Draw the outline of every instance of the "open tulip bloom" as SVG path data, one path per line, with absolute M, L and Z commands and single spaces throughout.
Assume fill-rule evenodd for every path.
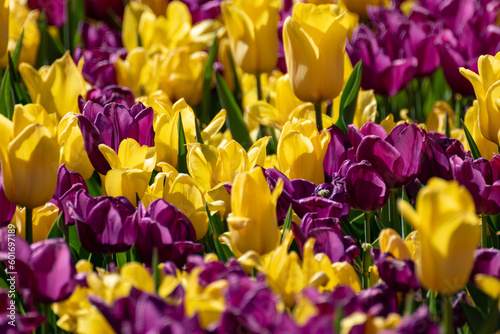
M 500 0 L 352 0 L 299 2 L 290 0 L 89 0 L 70 2 L 59 0 L 0 0 L 0 333 L 253 333 L 491 333 L 500 331 Z

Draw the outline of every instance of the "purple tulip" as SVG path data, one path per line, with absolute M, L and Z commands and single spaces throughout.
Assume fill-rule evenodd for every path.
M 346 159 L 354 160 L 353 154 L 350 154 L 349 148 L 352 147 L 351 143 L 349 140 L 349 138 L 341 129 L 334 125 L 327 129 L 330 134 L 331 139 L 328 145 L 323 164 L 325 174 L 331 179 L 335 173 L 339 171 L 340 167 Z
M 362 59 L 364 69 L 361 84 L 364 89 L 373 89 L 376 93 L 393 96 L 410 82 L 417 70 L 418 60 L 412 56 L 398 53 L 394 55 L 388 55 L 389 45 L 377 39 L 377 35 L 366 26 L 361 23 L 354 31 L 350 42 L 347 43 L 346 50 L 353 65 Z
M 452 180 L 452 174 L 449 158 L 446 153 L 446 149 L 442 146 L 427 133 L 425 133 L 426 138 L 425 139 L 422 146 L 422 154 L 420 164 L 420 171 L 418 175 L 419 182 L 426 184 L 431 177 L 438 177 L 447 180 Z
M 400 324 L 396 332 L 401 334 L 408 333 L 418 333 L 439 334 L 439 325 L 433 321 L 432 317 L 426 305 L 421 305 L 415 312 L 409 316 L 402 319 Z
M 464 160 L 457 156 L 450 157 L 450 163 L 452 167 L 453 178 L 461 184 L 465 186 L 472 196 L 474 200 L 476 208 L 476 212 L 479 214 L 494 215 L 500 213 L 500 179 L 493 177 L 493 172 L 494 166 L 500 165 L 500 155 L 494 155 L 491 165 L 487 159 L 482 158 L 474 160 L 468 159 Z M 495 167 L 496 173 L 500 173 L 500 171 Z
M 277 296 L 271 291 L 265 281 L 255 281 L 246 276 L 231 275 L 227 278 L 228 284 L 228 289 L 226 293 L 226 309 L 222 315 L 219 325 L 217 329 L 217 333 L 236 333 L 240 331 L 251 333 L 270 333 L 274 332 L 275 328 L 282 326 L 284 314 L 278 311 L 277 304 L 279 300 Z
M 120 49 L 117 53 L 103 48 L 99 49 L 90 49 L 84 50 L 78 46 L 74 53 L 74 59 L 77 64 L 82 57 L 84 60 L 82 74 L 86 81 L 98 88 L 103 88 L 110 85 L 116 85 L 117 81 L 115 67 L 115 63 L 118 58 L 125 58 L 126 54 L 126 49 Z
M 289 179 L 281 172 L 273 168 L 269 168 L 264 170 L 264 174 L 267 182 L 271 190 L 274 191 L 274 188 L 279 179 L 282 179 L 284 184 L 283 190 L 278 200 L 276 210 L 277 218 L 278 222 L 283 222 L 286 217 L 288 211 L 291 204 L 293 200 L 294 188 Z M 231 192 L 228 190 L 229 194 Z
M 15 244 L 15 255 L 16 255 L 14 267 L 8 266 L 10 272 L 15 271 L 15 282 L 18 289 L 21 293 L 25 302 L 29 304 L 36 302 L 48 304 L 67 299 L 74 290 L 76 283 L 74 279 L 75 271 L 71 253 L 68 244 L 62 239 L 48 239 L 30 245 L 18 236 L 13 237 L 7 233 L 7 229 L 0 229 L 0 260 L 5 261 L 9 259 L 9 242 Z
M 482 248 L 484 249 L 479 249 L 474 252 L 475 261 L 473 269 L 470 278 L 471 281 L 474 282 L 474 278 L 476 274 L 483 274 L 492 276 L 496 277 L 500 280 L 500 250 L 494 248 L 488 249 Z
M 111 168 L 102 154 L 99 150 L 98 145 L 103 143 L 110 147 L 117 152 L 121 141 L 127 138 L 133 138 L 141 145 L 154 146 L 154 131 L 153 127 L 154 113 L 151 107 L 147 108 L 140 102 L 129 108 L 117 103 L 109 103 L 104 106 L 88 100 L 84 105 L 80 104 L 82 115 L 78 115 L 79 124 L 84 140 L 84 147 L 94 168 L 101 174 L 105 175 Z
M 324 253 L 329 257 L 332 263 L 341 261 L 345 261 L 352 263 L 353 259 L 360 255 L 360 251 L 356 244 L 356 240 L 350 236 L 344 236 L 340 227 L 338 220 L 330 217 L 326 218 L 319 218 L 317 214 L 311 212 L 305 214 L 301 222 L 300 227 L 296 224 L 292 222 L 292 229 L 300 251 L 303 256 L 303 247 L 308 238 L 313 238 L 316 240 L 314 248 L 314 253 Z
M 229 276 L 239 276 L 243 278 L 246 274 L 241 266 L 235 258 L 231 258 L 224 262 L 220 261 L 204 262 L 203 256 L 197 255 L 190 255 L 187 260 L 186 267 L 186 271 L 191 272 L 192 269 L 197 268 L 201 268 L 203 269 L 199 276 L 199 281 L 203 286 L 207 286 L 209 284 L 218 280 L 225 279 Z M 172 273 L 175 274 L 175 271 Z
M 349 213 L 349 197 L 347 193 L 344 177 L 337 174 L 331 184 L 321 184 L 318 186 L 311 182 L 303 179 L 297 179 L 290 181 L 294 189 L 293 194 L 293 208 L 295 212 L 299 217 L 303 217 L 308 212 L 313 212 L 317 213 L 318 217 L 332 217 L 341 221 L 345 219 Z
M 419 282 L 416 276 L 414 262 L 410 260 L 400 260 L 395 258 L 389 253 L 381 253 L 380 248 L 372 248 L 371 253 L 375 264 L 378 270 L 380 278 L 393 290 L 397 292 L 406 292 L 417 290 L 420 286 Z
M 57 205 L 60 211 L 64 213 L 65 221 L 65 225 L 72 225 L 76 222 L 70 218 L 68 203 L 73 203 L 76 197 L 76 193 L 80 190 L 88 191 L 86 183 L 79 173 L 72 171 L 68 170 L 63 163 L 58 170 L 58 176 L 56 189 L 54 194 L 51 200 L 51 202 Z
M 121 31 L 115 30 L 110 29 L 107 25 L 102 22 L 98 22 L 95 26 L 86 22 L 80 22 L 78 29 L 85 49 L 90 49 L 90 50 L 102 48 L 109 50 L 115 50 L 123 48 L 122 38 L 121 35 Z
M 16 205 L 12 203 L 7 199 L 3 186 L 3 177 L 1 171 L 0 174 L 0 228 L 3 227 L 7 226 L 11 221 L 14 215 L 16 209 Z
M 185 314 L 183 304 L 177 305 L 170 305 L 158 296 L 149 294 L 136 289 L 132 288 L 128 297 L 124 297 L 115 301 L 113 305 L 109 305 L 101 299 L 97 297 L 88 297 L 92 303 L 101 313 L 111 326 L 116 333 L 123 333 L 125 332 L 137 334 L 158 333 L 167 333 L 178 334 L 185 333 L 202 334 L 203 332 L 196 317 L 188 318 Z
M 30 311 L 24 314 L 18 313 L 14 303 L 15 299 L 9 299 L 9 291 L 5 288 L 0 288 L 0 332 L 8 334 L 12 334 L 31 333 L 47 319 L 37 312 Z
M 349 161 L 346 161 L 341 168 L 340 174 L 345 176 L 346 186 L 349 195 L 351 208 L 367 212 L 378 210 L 386 204 L 389 198 L 389 191 L 384 181 L 378 173 L 373 168 L 371 164 L 368 161 L 364 160 L 358 163 L 353 163 Z
M 132 218 L 133 224 L 138 226 L 136 246 L 137 252 L 139 259 L 147 265 L 151 266 L 153 257 L 154 249 L 157 249 L 159 262 L 173 261 L 179 268 L 184 265 L 188 256 L 203 249 L 203 245 L 196 243 L 196 234 L 193 226 L 187 217 L 173 205 L 168 203 L 164 199 L 159 199 L 152 202 L 146 210 L 141 202 Z
M 33 9 L 39 9 L 41 13 L 43 11 L 46 15 L 47 24 L 56 26 L 61 27 L 66 23 L 67 19 L 67 9 L 65 0 L 28 0 L 28 6 Z
M 136 240 L 137 230 L 137 223 L 131 218 L 136 210 L 129 200 L 124 197 L 115 197 L 103 196 L 94 198 L 81 189 L 76 195 L 75 201 L 69 204 L 70 218 L 76 220 L 76 225 L 79 238 L 82 245 L 88 252 L 99 254 L 110 254 L 128 251 L 134 244 Z
M 395 127 L 386 138 L 370 135 L 362 137 L 356 149 L 356 161 L 366 160 L 370 162 L 373 168 L 384 180 L 389 188 L 398 188 L 408 184 L 414 180 L 419 172 L 424 136 L 423 132 L 414 124 L 403 123 Z M 348 132 L 353 133 L 359 132 L 354 125 L 349 125 Z M 349 138 L 359 136 L 351 134 Z
M 116 85 L 110 85 L 102 89 L 94 88 L 87 92 L 87 99 L 100 105 L 104 106 L 109 103 L 116 102 L 114 103 L 120 104 L 128 108 L 132 108 L 135 103 L 135 98 L 133 92 L 129 88 Z M 85 103 L 85 101 L 79 99 L 79 104 L 82 104 L 82 110 Z

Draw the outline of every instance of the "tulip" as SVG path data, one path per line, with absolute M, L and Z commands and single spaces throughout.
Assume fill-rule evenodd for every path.
M 92 164 L 97 172 L 104 175 L 112 168 L 99 149 L 99 145 L 104 144 L 109 147 L 118 152 L 120 144 L 124 139 L 129 138 L 135 139 L 141 145 L 154 146 L 154 132 L 153 125 L 154 113 L 152 108 L 147 108 L 140 102 L 129 109 L 122 105 L 114 103 L 109 103 L 105 107 L 91 101 L 87 101 L 83 107 L 82 115 L 77 115 L 84 142 L 84 147 Z
M 369 162 L 364 160 L 359 163 L 351 163 L 347 161 L 341 168 L 340 174 L 345 175 L 346 187 L 349 193 L 350 203 L 351 207 L 366 212 L 378 210 L 386 204 L 389 198 L 389 191 L 385 183 L 378 173 L 373 168 Z
M 474 264 L 473 252 L 477 247 L 480 240 L 480 227 L 478 218 L 475 214 L 475 208 L 473 198 L 465 188 L 452 181 L 446 181 L 434 178 L 428 181 L 428 185 L 419 191 L 416 202 L 416 212 L 407 202 L 399 201 L 398 206 L 402 215 L 417 231 L 420 245 L 417 251 L 416 267 L 419 280 L 425 288 L 447 295 L 451 295 L 462 288 L 467 283 Z
M 132 219 L 136 221 L 138 228 L 137 240 L 136 245 L 137 253 L 141 261 L 151 266 L 153 257 L 154 249 L 157 249 L 159 262 L 173 261 L 179 268 L 185 264 L 187 257 L 195 252 L 201 251 L 203 245 L 195 243 L 196 239 L 196 233 L 191 223 L 184 214 L 173 205 L 166 202 L 162 199 L 159 199 L 150 204 L 146 211 L 141 202 L 137 211 L 134 215 Z
M 94 49 L 105 48 L 114 50 L 123 47 L 121 36 L 121 32 L 112 29 L 102 22 L 99 22 L 95 25 L 85 22 L 80 22 L 78 29 L 85 49 Z
M 139 96 L 143 94 L 141 94 L 141 86 L 137 84 L 140 83 L 141 73 L 143 67 L 148 60 L 148 54 L 144 48 L 140 47 L 136 47 L 129 52 L 124 60 L 118 58 L 115 63 L 116 77 L 118 85 L 131 89 L 135 95 Z M 132 4 L 137 5 L 141 5 L 133 1 Z
M 295 119 L 287 123 L 284 127 L 278 142 L 277 153 L 281 171 L 290 179 L 303 178 L 316 184 L 320 184 L 324 182 L 324 177 L 323 162 L 330 138 L 329 131 L 323 131 L 320 135 L 313 122 L 309 121 L 301 121 Z
M 7 50 L 9 33 L 9 15 L 10 1 L 8 0 L 4 0 L 2 4 L 0 4 L 0 40 L 0 58 L 4 55 Z
M 109 254 L 127 251 L 132 247 L 136 240 L 136 231 L 137 227 L 131 219 L 131 215 L 135 212 L 135 207 L 125 197 L 111 197 L 105 196 L 94 198 L 87 194 L 84 190 L 80 190 L 75 197 L 75 201 L 70 204 L 70 218 L 76 220 L 76 225 L 79 237 L 83 247 L 89 252 L 100 254 Z
M 83 178 L 79 173 L 72 171 L 68 170 L 63 163 L 58 170 L 58 176 L 56 189 L 53 197 L 50 201 L 59 207 L 59 212 L 64 213 L 64 218 L 66 225 L 70 225 L 74 224 L 74 220 L 71 219 L 70 216 L 69 208 L 67 204 L 68 203 L 74 202 L 76 194 L 80 189 L 82 189 L 87 192 L 89 192 L 87 186 Z
M 6 333 L 12 332 L 16 333 L 31 332 L 36 331 L 36 329 L 46 321 L 45 317 L 36 311 L 29 311 L 25 313 L 21 313 L 14 309 L 10 307 L 11 300 L 9 297 L 9 292 L 8 288 L 0 288 L 0 313 L 2 317 L 2 320 L 0 320 L 0 331 Z M 16 320 L 15 323 L 15 331 L 12 331 L 12 321 L 9 317 L 14 316 Z
M 222 15 L 228 31 L 232 51 L 236 64 L 241 67 L 244 72 L 255 74 L 266 73 L 274 69 L 277 63 L 278 45 L 278 38 L 277 31 L 279 19 L 278 9 L 275 2 L 270 0 L 251 2 L 245 2 L 240 0 L 236 0 L 231 2 L 222 2 L 221 7 Z
M 30 305 L 34 302 L 38 302 L 48 304 L 63 300 L 69 297 L 73 291 L 76 283 L 74 279 L 75 271 L 70 250 L 66 242 L 62 239 L 50 239 L 41 241 L 30 245 L 19 237 L 15 236 L 13 241 L 16 246 L 16 285 L 21 294 L 24 296 L 24 302 Z M 12 236 L 9 236 L 5 228 L 0 234 L 0 260 L 6 260 L 8 256 L 8 244 L 12 242 Z
M 0 66 L 5 68 L 9 65 L 8 61 L 7 50 L 12 55 L 22 32 L 24 31 L 22 46 L 19 59 L 19 63 L 26 62 L 30 64 L 35 65 L 37 58 L 40 41 L 40 31 L 37 22 L 39 16 L 39 12 L 35 10 L 31 11 L 26 5 L 18 1 L 4 1 L 0 8 L 0 23 L 2 35 L 1 41 L 5 37 L 6 48 L 3 53 L 0 51 Z M 11 6 L 10 11 L 5 12 L 5 6 L 9 6 L 9 2 Z
M 28 0 L 29 7 L 34 9 L 38 9 L 46 13 L 47 24 L 56 26 L 57 27 L 63 27 L 67 20 L 67 3 L 62 0 Z
M 388 136 L 383 132 L 383 138 L 371 135 L 364 136 L 356 147 L 356 157 L 357 161 L 367 160 L 384 180 L 389 188 L 397 188 L 406 185 L 414 180 L 419 171 L 422 145 L 423 145 L 424 135 L 417 125 L 404 123 L 395 127 Z M 357 131 L 352 124 L 349 128 L 350 138 L 360 134 L 351 133 Z
M 54 204 L 49 202 L 44 205 L 34 209 L 32 218 L 33 238 L 33 242 L 41 241 L 47 239 L 50 231 L 57 219 L 59 215 L 59 208 Z M 25 210 L 27 209 L 19 208 L 15 212 L 12 223 L 16 226 L 16 233 L 23 238 L 26 239 L 26 223 L 25 216 L 26 218 Z
M 43 67 L 37 71 L 30 65 L 26 63 L 22 63 L 19 67 L 19 71 L 23 80 L 26 85 L 32 101 L 35 101 L 43 106 L 50 114 L 55 113 L 60 120 L 70 111 L 77 112 L 78 108 L 78 96 L 85 96 L 86 92 L 85 83 L 83 77 L 67 51 L 64 56 L 56 60 L 49 68 Z
M 341 0 L 350 12 L 356 13 L 362 16 L 366 16 L 367 14 L 367 7 L 370 6 L 386 6 L 386 7 L 390 6 L 390 1 L 388 0 Z
M 121 57 L 125 57 L 125 49 L 115 52 L 105 49 L 83 50 L 79 47 L 76 47 L 74 54 L 74 60 L 78 63 L 82 58 L 83 60 L 82 74 L 86 81 L 92 85 L 99 88 L 103 88 L 110 85 L 117 85 L 116 73 L 114 65 L 117 58 Z
M 123 15 L 125 3 L 121 1 L 117 0 L 98 1 L 94 0 L 84 0 L 85 8 L 85 12 L 88 17 L 98 20 L 103 20 L 109 22 L 114 22 L 110 13 L 112 13 L 121 18 Z
M 237 174 L 231 191 L 231 204 L 232 212 L 227 219 L 229 230 L 227 237 L 231 242 L 234 254 L 242 254 L 251 249 L 261 255 L 271 252 L 278 246 L 280 237 L 276 214 L 276 204 L 283 187 L 280 181 L 272 193 L 269 188 L 261 168 L 255 168 L 249 172 L 242 172 Z M 260 194 L 256 198 L 255 194 Z
M 288 72 L 294 93 L 300 100 L 315 103 L 335 98 L 342 91 L 343 81 L 345 42 L 347 34 L 347 21 L 344 13 L 340 13 L 339 7 L 332 5 L 324 5 L 316 6 L 312 4 L 304 4 L 300 3 L 294 6 L 292 16 L 286 19 L 283 30 L 283 37 L 285 54 Z
M 492 276 L 499 278 L 500 276 L 500 250 L 493 248 L 490 249 L 482 248 L 475 251 L 474 256 L 474 267 L 470 277 L 470 281 L 474 281 L 475 276 L 478 274 L 482 274 Z
M 489 160 L 491 160 L 495 154 L 499 153 L 497 144 L 489 140 L 484 137 L 481 131 L 479 124 L 479 104 L 477 100 L 474 100 L 472 106 L 467 111 L 465 115 L 464 123 L 467 128 L 472 136 L 482 156 Z
M 154 147 L 141 146 L 133 138 L 127 138 L 121 142 L 118 150 L 118 154 L 111 148 L 103 144 L 99 144 L 99 149 L 109 164 L 111 168 L 106 174 L 104 182 L 106 193 L 110 196 L 124 196 L 135 206 L 137 206 L 137 197 L 142 199 L 151 178 L 151 174 L 156 164 L 156 156 Z
M 65 164 L 67 168 L 80 174 L 86 181 L 90 178 L 94 172 L 94 168 L 91 163 L 88 155 L 84 148 L 84 139 L 81 132 L 76 114 L 72 113 L 67 113 L 59 123 L 58 128 L 58 143 L 60 147 L 59 165 Z
M 57 180 L 57 169 L 59 157 L 59 149 L 54 131 L 38 123 L 30 123 L 23 115 L 23 109 L 17 109 L 14 113 L 14 123 L 0 115 L 0 126 L 2 134 L 0 138 L 0 156 L 2 163 L 2 172 L 5 195 L 12 203 L 32 209 L 48 202 L 54 193 Z M 38 190 L 33 193 L 33 189 Z
M 398 333 L 414 333 L 419 331 L 423 328 L 425 328 L 427 333 L 432 334 L 436 334 L 440 333 L 440 329 L 438 324 L 434 322 L 427 306 L 426 305 L 422 305 L 415 311 L 409 316 L 402 319 L 400 324 L 398 328 Z
M 102 89 L 96 88 L 91 89 L 87 94 L 87 99 L 97 103 L 103 106 L 109 103 L 115 102 L 119 104 L 123 105 L 128 108 L 132 108 L 136 104 L 134 95 L 130 88 L 123 87 L 116 85 L 110 85 Z M 80 110 L 83 110 L 85 101 L 84 103 L 83 99 L 79 99 L 79 104 Z
M 348 157 L 353 153 L 350 154 L 349 148 L 352 146 L 347 135 L 339 128 L 335 125 L 333 125 L 326 130 L 330 133 L 331 139 L 329 143 L 325 154 L 325 158 L 323 164 L 324 170 L 328 177 L 328 178 L 332 178 L 339 170 L 344 161 L 348 159 L 354 160 L 354 157 Z

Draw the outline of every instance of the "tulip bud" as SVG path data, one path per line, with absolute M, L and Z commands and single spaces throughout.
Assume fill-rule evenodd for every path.
M 235 62 L 239 66 L 247 73 L 256 74 L 269 72 L 274 69 L 277 63 L 278 49 L 278 37 L 277 33 L 279 18 L 278 8 L 273 0 L 248 1 L 237 0 L 230 2 L 223 2 L 221 6 L 222 14 L 229 34 L 231 47 Z
M 339 95 L 342 89 L 344 80 L 344 64 L 345 42 L 347 35 L 347 21 L 343 12 L 335 5 L 319 5 L 298 3 L 294 6 L 292 16 L 287 18 L 284 24 L 283 33 L 284 48 L 288 72 L 294 93 L 302 101 L 316 103 L 332 99 Z

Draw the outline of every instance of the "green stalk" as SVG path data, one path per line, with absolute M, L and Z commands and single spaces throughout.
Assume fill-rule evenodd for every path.
M 26 207 L 25 210 L 26 217 L 25 222 L 26 234 L 25 232 L 26 241 L 30 244 L 34 243 L 33 242 L 33 231 L 32 227 L 33 213 L 33 209 L 31 208 Z
M 370 255 L 369 253 L 371 248 L 370 223 L 370 212 L 364 212 L 364 225 L 365 243 L 361 246 L 363 246 L 363 288 L 366 289 L 370 287 L 369 267 L 370 263 Z
M 364 212 L 364 229 L 365 239 L 365 243 L 371 243 L 370 228 L 370 212 Z
M 256 85 L 258 101 L 261 101 L 262 99 L 262 92 L 261 75 L 259 74 L 257 74 L 255 75 L 256 79 Z
M 445 296 L 443 298 L 443 303 L 442 324 L 442 333 L 447 334 L 451 334 L 455 333 L 453 323 L 453 310 L 451 301 L 451 297 Z
M 321 110 L 322 102 L 319 102 L 314 104 L 315 109 L 315 113 L 316 123 L 318 129 L 320 132 L 323 128 L 322 119 L 322 112 Z
M 488 228 L 487 215 L 481 215 L 482 220 L 481 229 L 481 248 L 487 248 L 487 244 Z

